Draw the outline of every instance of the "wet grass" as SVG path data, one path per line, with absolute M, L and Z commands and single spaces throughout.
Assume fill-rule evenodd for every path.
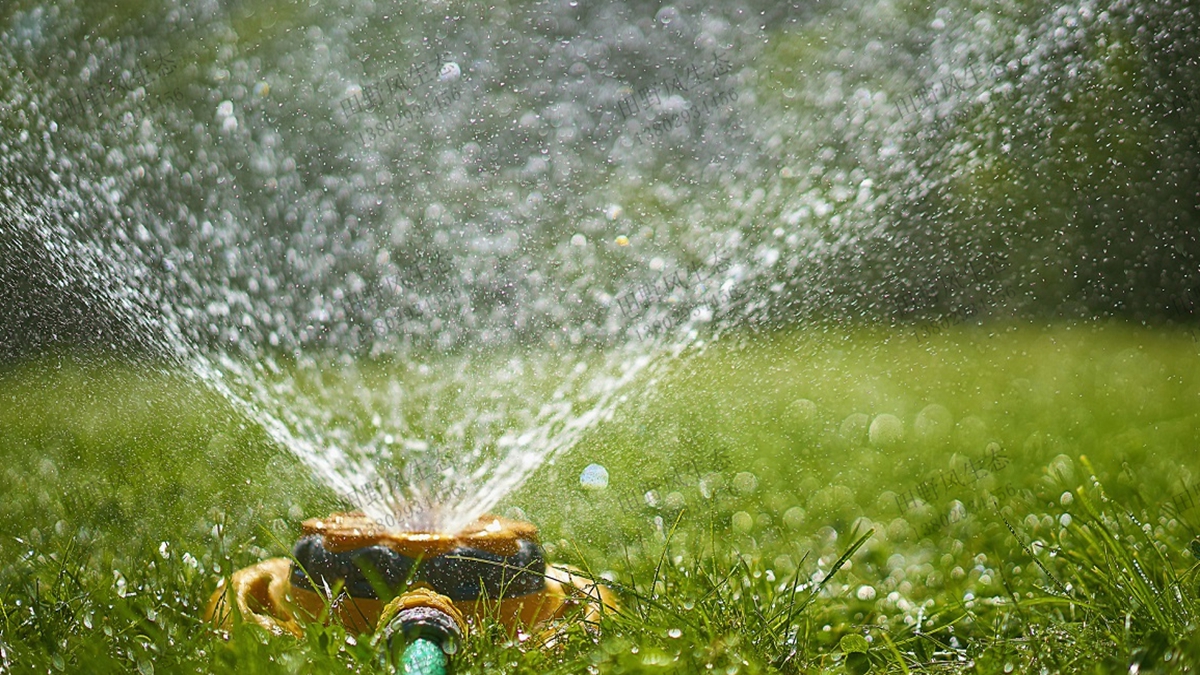
M 574 624 L 560 648 L 540 651 L 490 625 L 479 626 L 458 661 L 462 672 L 888 672 L 1071 673 L 1193 672 L 1200 663 L 1196 471 L 1200 358 L 1185 332 L 1086 326 L 948 328 L 920 340 L 910 331 L 778 335 L 725 341 L 678 365 L 650 396 L 635 399 L 570 453 L 543 469 L 499 510 L 538 523 L 550 557 L 607 577 L 622 596 L 623 613 L 603 619 L 598 634 Z M 221 576 L 264 557 L 286 554 L 303 519 L 339 508 L 336 500 L 217 398 L 148 369 L 49 359 L 0 376 L 0 672 L 383 672 L 366 640 L 351 640 L 338 626 L 309 626 L 306 639 L 276 638 L 244 624 L 225 637 L 201 624 L 199 611 Z M 606 466 L 608 488 L 587 491 L 578 476 L 590 462 Z

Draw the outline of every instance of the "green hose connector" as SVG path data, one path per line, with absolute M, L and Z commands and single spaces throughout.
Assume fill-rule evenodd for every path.
M 405 675 L 447 675 L 449 662 L 447 656 L 439 645 L 429 639 L 419 638 L 409 644 L 404 650 L 400 660 L 400 668 L 399 672 Z

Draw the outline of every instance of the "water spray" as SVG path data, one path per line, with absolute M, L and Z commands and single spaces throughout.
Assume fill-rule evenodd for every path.
M 372 633 L 383 658 L 401 673 L 445 673 L 472 625 L 489 616 L 511 632 L 536 630 L 580 607 L 579 620 L 595 624 L 603 611 L 616 611 L 612 592 L 566 567 L 547 564 L 534 525 L 485 514 L 458 533 L 389 530 L 363 513 L 334 513 L 330 518 L 305 520 L 291 558 L 272 558 L 234 573 L 227 584 L 223 579 L 207 605 L 205 619 L 227 630 L 237 615 L 276 634 L 304 635 L 303 623 L 319 621 L 337 622 L 356 634 Z

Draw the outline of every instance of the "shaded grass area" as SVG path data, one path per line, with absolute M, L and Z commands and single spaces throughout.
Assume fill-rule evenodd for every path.
M 565 456 L 545 467 L 499 511 L 539 524 L 550 557 L 612 580 L 625 606 L 621 615 L 604 618 L 598 635 L 574 625 L 560 648 L 543 652 L 489 624 L 476 629 L 458 662 L 464 672 L 1134 672 L 1191 672 L 1200 662 L 1196 565 L 1199 510 L 1188 497 L 1196 476 L 1200 359 L 1188 334 L 1109 326 L 1032 326 L 953 327 L 923 340 L 902 332 L 792 333 L 719 343 L 688 359 Z M 150 369 L 47 360 L 0 375 L 0 669 L 15 672 L 383 672 L 366 640 L 348 639 L 340 627 L 310 626 L 306 639 L 274 638 L 251 626 L 237 626 L 227 640 L 200 624 L 200 609 L 221 576 L 264 557 L 287 554 L 302 520 L 340 507 L 290 459 L 216 397 Z M 585 490 L 578 475 L 591 462 L 607 468 L 608 488 Z

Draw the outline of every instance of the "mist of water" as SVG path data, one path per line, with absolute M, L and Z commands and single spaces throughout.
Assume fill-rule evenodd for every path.
M 116 352 L 144 354 L 218 392 L 351 505 L 396 528 L 456 530 L 490 509 L 629 400 L 653 395 L 653 383 L 676 360 L 732 330 L 766 329 L 824 317 L 919 317 L 954 311 L 1025 277 L 1010 235 L 1029 225 L 1004 219 L 1012 208 L 972 189 L 985 156 L 997 161 L 1030 129 L 1069 125 L 1048 95 L 1052 87 L 1084 90 L 1103 77 L 1103 58 L 1079 64 L 1056 56 L 1103 35 L 1113 19 L 1089 4 L 1031 19 L 959 3 L 898 23 L 885 2 L 854 11 L 803 6 L 506 5 L 262 4 L 225 11 L 216 3 L 182 4 L 140 16 L 106 13 L 85 3 L 24 1 L 5 13 L 0 54 L 16 85 L 5 90 L 0 253 L 6 274 L 0 290 L 26 299 L 40 341 L 53 346 L 59 329 Z M 948 275 L 947 294 L 926 294 L 921 287 Z M 1010 293 L 1006 304 L 1019 305 L 1034 294 Z M 957 188 L 971 193 L 960 201 L 943 201 Z

